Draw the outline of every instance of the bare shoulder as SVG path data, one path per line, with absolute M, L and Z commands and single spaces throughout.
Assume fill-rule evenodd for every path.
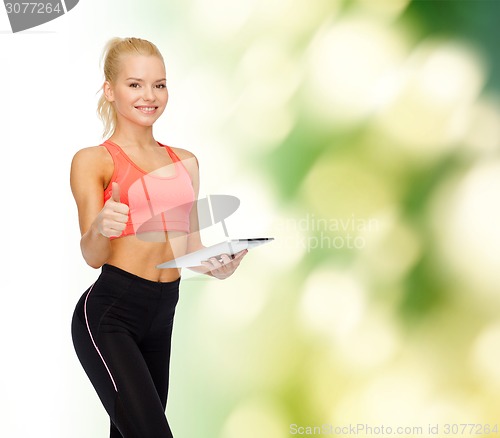
M 196 156 L 191 152 L 183 148 L 171 147 L 171 148 L 178 157 L 182 160 L 186 159 L 193 158 L 197 161 Z
M 107 150 L 104 146 L 91 146 L 79 150 L 73 157 L 71 165 L 71 180 L 78 180 L 83 179 L 88 181 L 90 179 L 97 180 L 102 183 L 110 179 L 114 166 L 112 158 Z
M 73 159 L 72 164 L 79 165 L 85 165 L 89 164 L 94 165 L 106 164 L 106 162 L 112 162 L 112 159 L 107 150 L 104 146 L 91 146 L 79 150 L 74 156 Z

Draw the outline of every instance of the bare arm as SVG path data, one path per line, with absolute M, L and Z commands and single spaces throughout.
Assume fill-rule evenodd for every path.
M 120 235 L 125 226 L 128 216 L 128 206 L 115 201 L 117 194 L 119 199 L 118 187 L 113 192 L 113 197 L 103 205 L 103 190 L 110 177 L 110 163 L 110 158 L 106 151 L 98 147 L 84 148 L 76 153 L 72 161 L 70 181 L 73 195 L 77 204 L 80 228 L 82 237 L 80 243 L 82 254 L 87 264 L 95 268 L 99 268 L 107 261 L 111 254 L 111 248 L 109 237 Z

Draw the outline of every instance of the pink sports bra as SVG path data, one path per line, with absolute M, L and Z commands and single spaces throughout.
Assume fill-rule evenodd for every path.
M 166 148 L 173 162 L 175 172 L 175 176 L 163 177 L 148 173 L 139 168 L 125 153 L 119 145 L 107 140 L 102 145 L 106 148 L 112 157 L 114 164 L 114 170 L 110 181 L 104 192 L 104 203 L 112 196 L 112 182 L 118 183 L 120 190 L 120 202 L 127 204 L 129 208 L 129 218 L 125 228 L 121 235 L 110 239 L 152 231 L 162 231 L 175 230 L 189 232 L 190 226 L 189 216 L 195 196 L 190 175 L 178 157 L 169 146 L 156 142 L 161 146 Z

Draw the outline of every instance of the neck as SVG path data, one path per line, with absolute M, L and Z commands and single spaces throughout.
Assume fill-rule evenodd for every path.
M 150 147 L 157 144 L 153 136 L 152 126 L 125 125 L 127 126 L 118 125 L 109 140 L 114 142 L 124 147 L 131 146 L 142 148 Z

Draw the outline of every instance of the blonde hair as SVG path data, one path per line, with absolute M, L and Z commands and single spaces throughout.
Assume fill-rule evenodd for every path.
M 146 40 L 138 38 L 122 38 L 116 37 L 109 40 L 106 44 L 102 53 L 101 62 L 104 61 L 104 69 L 103 67 L 105 81 L 114 83 L 120 70 L 122 57 L 126 55 L 134 55 L 157 56 L 164 62 L 162 55 L 156 46 L 152 43 Z M 104 125 L 103 138 L 113 133 L 116 127 L 117 120 L 115 108 L 112 103 L 107 100 L 103 91 L 103 86 L 99 89 L 102 93 L 98 101 L 97 109 L 97 113 Z

